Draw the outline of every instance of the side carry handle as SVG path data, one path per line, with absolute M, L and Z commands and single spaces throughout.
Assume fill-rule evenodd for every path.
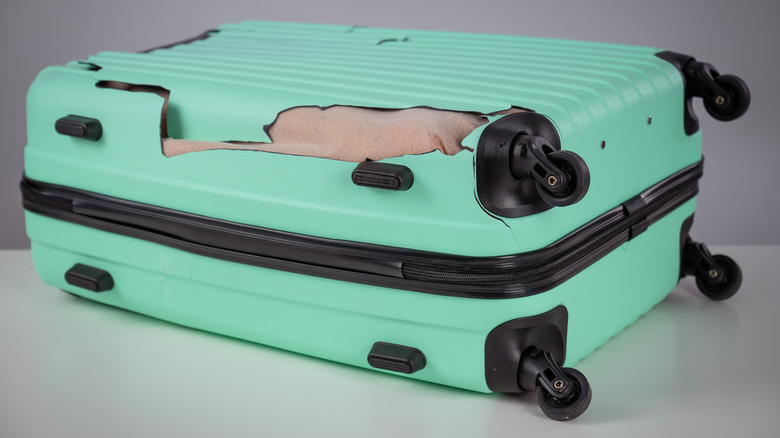
M 351 174 L 351 178 L 354 184 L 361 186 L 398 191 L 404 191 L 409 189 L 412 185 L 414 181 L 414 176 L 411 170 L 407 167 L 402 165 L 371 161 L 367 160 L 358 164 Z
M 102 136 L 102 125 L 98 119 L 80 116 L 72 114 L 61 118 L 55 122 L 55 130 L 58 134 L 94 141 L 98 141 Z

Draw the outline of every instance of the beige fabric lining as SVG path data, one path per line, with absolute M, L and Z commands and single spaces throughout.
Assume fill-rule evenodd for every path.
M 368 159 L 375 160 L 409 154 L 420 154 L 438 150 L 447 155 L 453 155 L 464 149 L 462 142 L 473 130 L 487 122 L 486 118 L 479 114 L 423 108 L 413 108 L 398 110 L 389 110 L 344 106 L 334 106 L 323 109 L 316 107 L 297 107 L 281 112 L 268 131 L 273 143 L 233 142 L 216 142 L 166 138 L 162 140 L 164 156 L 169 157 L 191 152 L 219 149 L 254 150 L 358 162 Z M 513 108 L 499 114 L 523 111 Z

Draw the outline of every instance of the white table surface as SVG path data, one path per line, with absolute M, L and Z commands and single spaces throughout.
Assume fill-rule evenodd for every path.
M 780 291 L 773 275 L 780 273 L 780 246 L 753 246 L 712 248 L 733 256 L 743 267 L 744 281 L 739 293 L 725 302 L 711 302 L 698 293 L 692 278 L 685 279 L 662 303 L 577 365 L 594 388 L 591 406 L 579 419 L 566 423 L 553 422 L 540 413 L 533 394 L 518 395 L 483 394 L 405 379 L 307 357 L 182 327 L 76 298 L 45 285 L 33 271 L 29 251 L 0 251 L 0 437 L 287 437 L 378 437 L 607 436 L 780 437 Z

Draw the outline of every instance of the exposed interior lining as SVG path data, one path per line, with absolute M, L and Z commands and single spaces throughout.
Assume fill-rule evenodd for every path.
M 488 122 L 487 117 L 525 111 L 521 108 L 513 107 L 495 113 L 485 114 L 420 107 L 401 109 L 387 109 L 336 105 L 323 108 L 316 106 L 298 106 L 281 111 L 273 122 L 265 128 L 272 143 L 242 141 L 238 138 L 222 141 L 206 141 L 170 137 L 167 125 L 170 91 L 159 86 L 139 85 L 110 81 L 101 81 L 96 86 L 135 92 L 149 92 L 157 94 L 165 99 L 162 110 L 160 127 L 162 152 L 167 158 L 187 153 L 221 149 L 261 151 L 355 162 L 439 151 L 446 155 L 454 155 L 466 148 L 461 143 L 472 131 Z
M 474 130 L 488 121 L 484 116 L 477 113 L 459 112 L 420 107 L 396 110 L 391 110 L 346 106 L 334 106 L 322 109 L 308 106 L 291 108 L 282 112 L 267 130 L 272 143 L 243 142 L 214 142 L 167 138 L 163 140 L 163 154 L 169 157 L 191 152 L 219 149 L 253 150 L 358 162 L 368 159 L 377 160 L 411 154 L 422 154 L 438 150 L 447 155 L 453 155 L 465 149 L 461 141 Z M 511 109 L 506 112 L 516 112 L 521 110 Z
M 462 145 L 463 140 L 475 129 L 488 122 L 487 116 L 510 114 L 527 110 L 516 107 L 485 115 L 477 113 L 453 111 L 422 107 L 395 110 L 335 105 L 325 108 L 309 106 L 291 108 L 282 112 L 267 130 L 272 143 L 231 141 L 221 142 L 166 138 L 162 140 L 164 156 L 171 157 L 191 152 L 222 149 L 262 151 L 356 162 L 368 159 L 373 160 L 438 151 L 447 155 L 453 155 L 467 148 Z

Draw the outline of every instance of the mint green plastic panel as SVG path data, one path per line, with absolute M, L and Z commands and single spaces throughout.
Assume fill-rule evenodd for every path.
M 103 52 L 85 60 L 101 69 L 93 71 L 78 63 L 45 69 L 32 85 L 28 97 L 28 145 L 25 154 L 27 176 L 35 179 L 226 220 L 309 235 L 456 254 L 480 256 L 511 254 L 543 247 L 701 157 L 699 134 L 688 137 L 683 132 L 682 80 L 674 66 L 654 56 L 656 49 L 525 37 L 282 23 L 248 22 L 223 26 L 211 38 L 148 53 Z M 404 193 L 354 186 L 349 179 L 354 163 L 260 152 L 216 150 L 165 158 L 161 153 L 160 128 L 163 99 L 155 94 L 96 88 L 100 80 L 159 86 L 170 91 L 168 123 L 172 136 L 197 140 L 268 141 L 263 129 L 283 110 L 298 106 L 352 105 L 385 108 L 427 107 L 487 113 L 518 105 L 547 115 L 558 127 L 564 148 L 582 155 L 591 170 L 591 190 L 579 204 L 517 219 L 495 218 L 484 211 L 475 198 L 473 154 L 467 150 L 450 157 L 437 152 L 385 160 L 408 166 L 415 174 L 414 186 Z M 57 135 L 52 128 L 57 119 L 70 113 L 100 119 L 105 135 L 97 143 Z
M 573 365 L 658 303 L 677 283 L 679 272 L 679 244 L 681 223 L 692 214 L 696 203 L 693 199 L 650 227 L 645 233 L 622 246 L 554 290 L 524 298 L 505 300 L 483 300 L 440 296 L 343 282 L 243 265 L 207 258 L 144 241 L 64 222 L 27 212 L 27 230 L 32 242 L 34 264 L 41 277 L 52 286 L 98 301 L 176 323 L 348 364 L 368 368 L 366 357 L 374 342 L 381 341 L 417 347 L 427 356 L 427 367 L 409 377 L 477 391 L 489 392 L 485 382 L 484 345 L 489 331 L 507 320 L 541 314 L 561 304 L 567 307 L 569 315 L 567 365 Z M 114 290 L 97 294 L 66 284 L 63 274 L 77 262 L 108 270 L 114 278 Z

